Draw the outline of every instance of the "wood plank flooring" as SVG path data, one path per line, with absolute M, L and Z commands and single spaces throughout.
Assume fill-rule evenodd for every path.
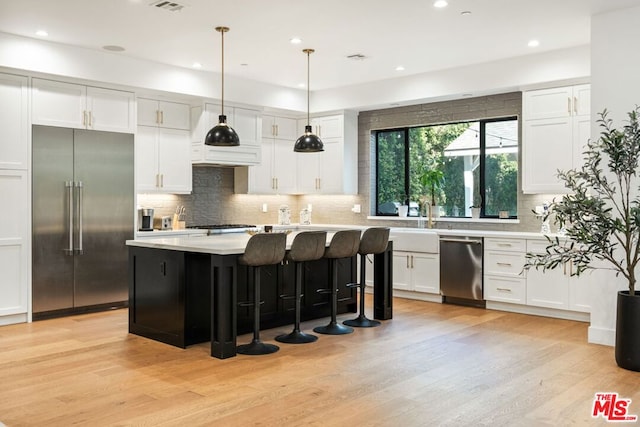
M 427 426 L 438 425 L 467 426 L 522 426 L 605 425 L 604 420 L 590 417 L 595 392 L 618 392 L 621 397 L 632 399 L 630 413 L 640 415 L 640 374 L 616 367 L 612 348 L 586 343 L 588 324 L 584 323 L 395 298 L 393 318 L 377 328 L 359 329 L 347 336 L 321 336 L 316 343 L 303 345 L 280 345 L 280 352 L 266 356 L 240 356 L 222 361 L 209 357 L 209 342 L 183 350 L 127 333 L 127 309 L 0 327 L 0 421 L 10 427 L 25 426 L 251 426 Z M 262 332 L 263 340 L 273 342 L 274 335 L 290 331 L 290 326 Z M 302 324 L 307 330 L 325 320 Z M 249 335 L 238 338 L 240 343 L 249 342 Z M 342 315 L 341 320 L 354 316 Z

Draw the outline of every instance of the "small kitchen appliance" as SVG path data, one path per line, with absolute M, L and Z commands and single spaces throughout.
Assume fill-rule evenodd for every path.
M 139 208 L 138 211 L 138 231 L 153 231 L 153 224 L 154 208 Z
M 159 217 L 155 217 L 153 221 L 154 225 L 153 229 L 164 230 L 171 230 L 172 228 L 172 217 L 170 216 L 163 216 Z

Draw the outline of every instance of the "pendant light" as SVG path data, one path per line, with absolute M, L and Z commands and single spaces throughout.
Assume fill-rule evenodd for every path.
M 304 134 L 297 139 L 294 146 L 294 152 L 300 152 L 307 153 L 320 152 L 324 151 L 323 147 L 323 143 L 319 137 L 312 133 L 312 128 L 310 124 L 309 103 L 310 96 L 309 77 L 309 60 L 310 54 L 314 52 L 314 49 L 303 49 L 303 52 L 307 54 L 307 123 Z
M 239 137 L 235 130 L 226 123 L 226 115 L 224 115 L 224 33 L 229 31 L 228 27 L 221 26 L 214 29 L 221 33 L 222 45 L 222 62 L 221 75 L 222 79 L 221 102 L 221 113 L 219 116 L 219 123 L 211 129 L 210 129 L 205 138 L 204 145 L 217 146 L 236 146 L 240 145 L 239 141 Z

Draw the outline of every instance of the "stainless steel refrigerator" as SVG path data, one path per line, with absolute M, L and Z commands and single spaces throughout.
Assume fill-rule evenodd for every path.
M 126 305 L 128 298 L 128 261 L 125 240 L 134 238 L 134 137 L 129 134 L 40 126 L 33 126 L 32 143 L 32 224 L 33 228 L 32 255 L 32 302 L 34 319 L 43 318 Z

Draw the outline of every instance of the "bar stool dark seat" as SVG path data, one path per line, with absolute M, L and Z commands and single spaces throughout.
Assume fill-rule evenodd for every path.
M 323 257 L 326 245 L 326 239 L 327 233 L 324 231 L 310 231 L 297 234 L 294 239 L 290 249 L 285 256 L 285 260 L 294 262 L 295 272 L 295 296 L 283 295 L 280 297 L 286 299 L 295 298 L 295 324 L 292 333 L 279 335 L 275 339 L 280 342 L 294 344 L 300 344 L 313 342 L 317 340 L 317 336 L 305 333 L 300 331 L 301 303 L 302 295 L 302 275 L 304 262 L 321 259 Z
M 278 351 L 279 347 L 272 344 L 263 343 L 260 339 L 259 335 L 260 331 L 260 274 L 261 266 L 273 265 L 280 263 L 284 259 L 286 248 L 286 234 L 282 233 L 265 233 L 253 235 L 249 240 L 244 253 L 238 259 L 238 263 L 249 267 L 253 277 L 254 293 L 253 301 L 249 303 L 241 303 L 242 306 L 248 306 L 252 305 L 254 309 L 253 339 L 251 343 L 237 346 L 236 350 L 238 354 L 253 355 L 260 355 L 273 353 Z
M 328 258 L 330 262 L 331 289 L 320 289 L 316 292 L 325 293 L 331 293 L 331 319 L 329 324 L 325 326 L 320 326 L 313 329 L 316 333 L 335 335 L 347 334 L 353 332 L 352 328 L 337 323 L 337 312 L 338 274 L 337 270 L 338 264 L 338 260 L 342 258 L 351 258 L 357 254 L 360 243 L 360 230 L 343 230 L 335 233 L 331 240 L 329 247 L 324 251 L 324 258 Z
M 379 254 L 385 251 L 388 245 L 390 229 L 385 227 L 374 227 L 366 229 L 363 234 L 360 243 L 358 254 L 360 254 L 360 283 L 356 283 L 348 284 L 347 287 L 358 287 L 360 290 L 359 313 L 357 318 L 342 322 L 346 325 L 356 327 L 375 327 L 381 325 L 380 321 L 368 319 L 365 315 L 365 299 L 366 277 L 366 269 L 367 255 L 372 255 Z

